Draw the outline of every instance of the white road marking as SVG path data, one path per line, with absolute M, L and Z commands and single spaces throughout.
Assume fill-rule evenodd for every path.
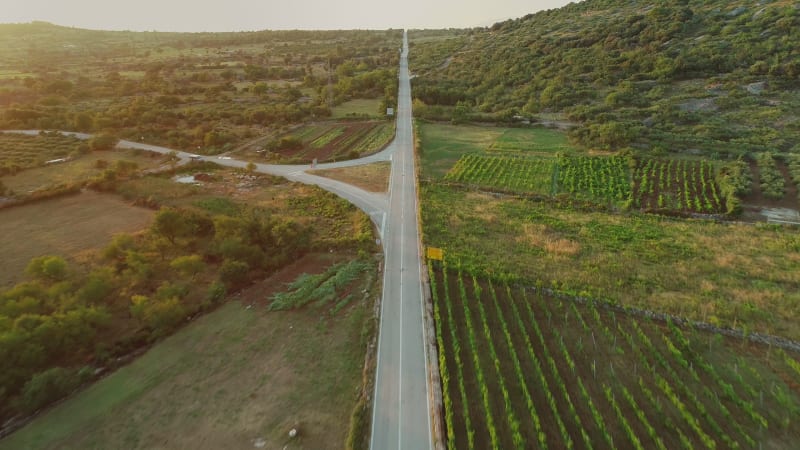
M 402 385 L 403 373 L 402 369 L 403 363 L 403 318 L 404 314 L 403 301 L 403 285 L 404 273 L 403 269 L 404 259 L 404 247 L 403 243 L 405 222 L 401 220 L 400 245 L 400 329 L 399 351 L 398 392 L 398 450 L 402 450 Z M 401 203 L 401 219 L 404 215 L 405 205 L 405 197 L 401 195 L 400 199 Z

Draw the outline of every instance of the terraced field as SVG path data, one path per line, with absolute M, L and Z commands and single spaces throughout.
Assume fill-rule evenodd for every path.
M 394 135 L 394 123 L 382 121 L 370 121 L 368 122 L 336 122 L 306 125 L 282 138 L 291 139 L 302 144 L 289 149 L 277 150 L 281 158 L 296 163 L 309 163 L 315 159 L 319 162 L 351 159 L 378 151 L 390 142 Z

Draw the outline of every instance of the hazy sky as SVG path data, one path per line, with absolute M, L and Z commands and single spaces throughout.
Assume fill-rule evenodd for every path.
M 545 9 L 555 8 L 568 4 L 569 0 L 372 0 L 218 0 L 2 0 L 0 7 L 0 23 L 40 20 L 68 26 L 99 29 L 150 31 L 226 31 L 272 29 L 337 29 L 436 28 L 481 26 Z

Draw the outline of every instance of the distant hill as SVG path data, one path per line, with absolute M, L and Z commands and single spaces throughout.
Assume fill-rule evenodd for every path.
M 490 28 L 456 31 L 414 41 L 411 53 L 417 111 L 430 117 L 463 120 L 517 121 L 536 117 L 563 118 L 580 124 L 570 134 L 574 142 L 597 148 L 618 149 L 631 146 L 647 151 L 692 153 L 724 158 L 764 151 L 800 153 L 800 30 L 800 5 L 793 1 L 645 1 L 591 0 L 494 24 Z

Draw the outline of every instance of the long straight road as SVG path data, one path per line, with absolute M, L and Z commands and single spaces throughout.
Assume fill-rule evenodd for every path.
M 385 232 L 385 260 L 384 283 L 378 346 L 371 446 L 372 450 L 410 449 L 421 450 L 432 448 L 427 375 L 427 359 L 425 354 L 421 265 L 417 211 L 417 193 L 414 158 L 410 85 L 407 59 L 408 49 L 407 35 L 405 33 L 400 64 L 397 118 L 397 133 L 395 138 L 390 183 L 390 193 Z

